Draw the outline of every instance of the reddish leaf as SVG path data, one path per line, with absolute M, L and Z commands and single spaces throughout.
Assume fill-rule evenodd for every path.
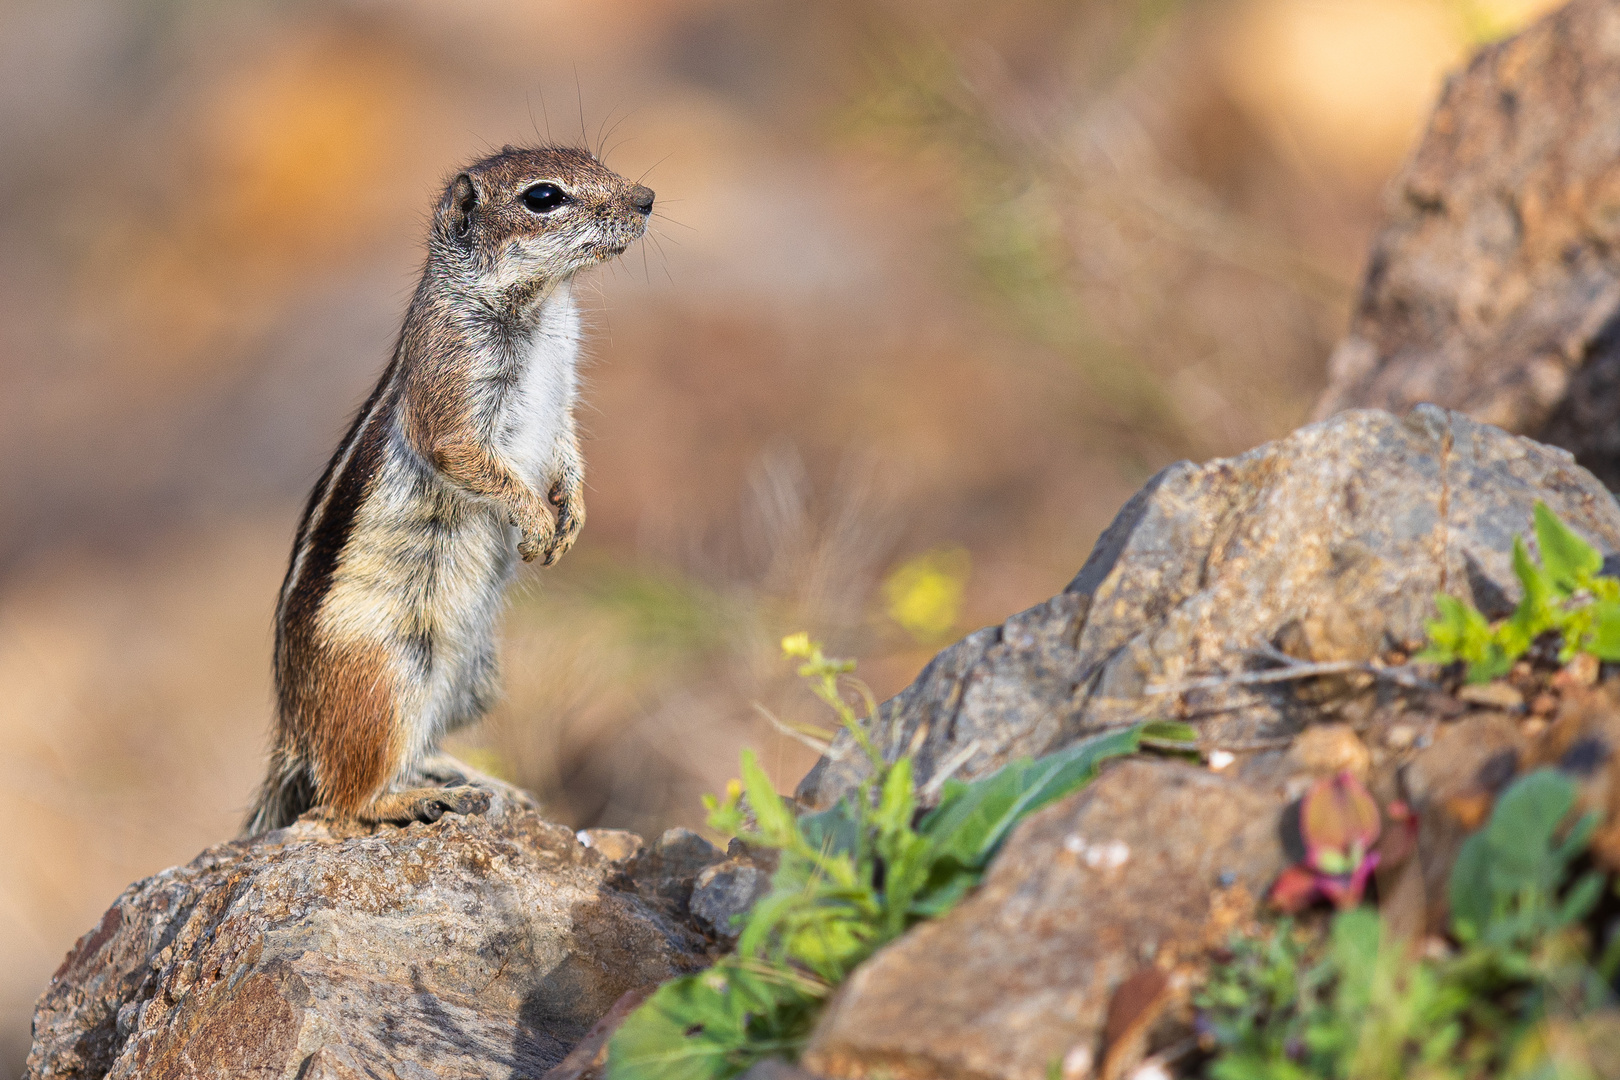
M 1301 808 L 1301 828 L 1307 851 L 1306 865 L 1325 874 L 1342 876 L 1356 873 L 1367 853 L 1380 835 L 1380 816 L 1377 804 L 1359 781 L 1347 770 L 1333 777 L 1318 780 L 1305 795 Z
M 1295 913 L 1307 907 L 1318 895 L 1318 875 L 1301 865 L 1296 864 L 1285 869 L 1275 882 L 1270 894 L 1270 901 L 1284 912 Z

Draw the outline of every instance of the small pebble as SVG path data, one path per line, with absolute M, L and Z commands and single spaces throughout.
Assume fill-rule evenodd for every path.
M 1213 750 L 1208 757 L 1208 765 L 1211 770 L 1218 771 L 1225 769 L 1235 761 L 1235 755 L 1229 751 L 1221 750 Z
M 1559 701 L 1555 695 L 1543 692 L 1536 695 L 1530 703 L 1530 711 L 1539 716 L 1548 716 L 1556 711 Z
M 1330 776 L 1347 770 L 1361 780 L 1367 776 L 1370 766 L 1370 757 L 1368 749 L 1349 724 L 1339 722 L 1312 724 L 1297 736 L 1289 752 L 1290 758 L 1315 776 Z
M 1403 750 L 1412 746 L 1417 734 L 1417 730 L 1414 726 L 1406 724 L 1394 724 L 1384 733 L 1384 741 L 1387 747 L 1396 750 Z
M 1130 857 L 1130 848 L 1125 842 L 1118 840 L 1089 846 L 1082 857 L 1089 869 L 1112 870 L 1124 865 Z

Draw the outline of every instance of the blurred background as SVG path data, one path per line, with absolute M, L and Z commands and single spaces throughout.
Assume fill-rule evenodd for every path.
M 789 790 L 815 756 L 761 718 L 756 702 L 790 723 L 823 719 L 778 656 L 781 635 L 805 628 L 853 658 L 880 698 L 901 688 L 940 645 L 1061 590 L 1122 501 L 1163 464 L 1240 452 L 1303 421 L 1346 315 L 1386 181 L 1414 141 L 1446 71 L 1551 5 L 1543 0 L 624 0 L 0 0 L 0 748 L 8 765 L 0 815 L 0 1071 L 19 1071 L 33 1002 L 64 952 L 124 886 L 234 834 L 257 778 L 270 715 L 270 616 L 302 500 L 385 361 L 416 274 L 427 210 L 456 164 L 510 142 L 585 142 L 659 193 L 653 236 L 591 279 L 587 441 L 589 526 L 557 569 L 525 571 L 506 626 L 506 703 L 453 749 L 536 792 L 559 821 L 641 830 L 701 824 L 700 792 L 721 788 L 750 744 Z

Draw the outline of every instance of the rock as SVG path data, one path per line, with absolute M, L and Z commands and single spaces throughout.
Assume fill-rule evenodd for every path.
M 1113 725 L 1170 715 L 1197 720 L 1206 750 L 1246 751 L 1286 743 L 1307 724 L 1338 708 L 1346 721 L 1390 687 L 1367 687 L 1324 706 L 1308 684 L 1274 684 L 1176 693 L 1154 692 L 1159 685 L 1251 668 L 1255 649 L 1269 645 L 1308 660 L 1364 659 L 1423 638 L 1442 589 L 1497 615 L 1511 608 L 1519 590 L 1511 571 L 1512 539 L 1531 530 L 1532 508 L 1538 499 L 1606 553 L 1620 551 L 1620 511 L 1613 497 L 1567 453 L 1430 406 L 1421 406 L 1403 419 L 1371 409 L 1342 413 L 1233 459 L 1169 466 L 1126 504 L 1065 592 L 992 628 L 978 631 L 936 657 L 912 685 L 881 707 L 873 736 L 889 758 L 914 746 L 920 784 L 946 766 L 962 779 L 986 774 L 1012 758 L 1049 752 Z M 865 762 L 844 737 L 802 782 L 797 797 L 807 806 L 827 807 L 858 780 Z
M 1448 881 L 1451 867 L 1465 837 L 1484 822 L 1498 793 L 1514 778 L 1525 761 L 1526 743 L 1514 721 L 1502 713 L 1469 716 L 1441 727 L 1432 745 L 1418 752 L 1400 772 L 1401 792 L 1417 813 L 1420 824 L 1416 854 L 1421 870 L 1423 893 L 1415 902 L 1422 904 L 1424 926 L 1438 931 L 1446 925 Z
M 696 879 L 689 905 L 692 916 L 698 924 L 717 938 L 733 942 L 740 932 L 733 922 L 733 918 L 747 912 L 769 889 L 771 873 L 747 859 L 732 858 L 705 868 Z
M 611 862 L 626 863 L 645 848 L 645 842 L 638 834 L 624 830 L 603 828 L 584 829 L 576 834 L 581 843 L 598 851 Z
M 1348 724 L 1330 722 L 1311 726 L 1304 730 L 1294 741 L 1289 750 L 1289 765 L 1313 779 L 1331 776 L 1347 771 L 1363 782 L 1367 779 L 1371 761 L 1368 749 Z
M 1033 815 L 1016 829 L 977 892 L 944 917 L 921 925 L 865 962 L 835 996 L 804 1054 L 805 1067 L 830 1077 L 958 1077 L 1044 1080 L 1051 1064 L 1084 1054 L 1126 1068 L 1101 1042 L 1113 993 L 1147 965 L 1166 976 L 1160 987 L 1183 987 L 1200 960 L 1245 920 L 1285 862 L 1276 827 L 1282 800 L 1224 777 L 1178 762 L 1131 759 L 1110 768 L 1086 789 Z M 1149 1018 L 1134 1008 L 1115 1025 L 1132 1043 Z M 1143 1004 L 1163 1009 L 1163 995 Z
M 611 1038 L 627 1017 L 648 998 L 656 987 L 647 986 L 626 992 L 602 1018 L 597 1021 L 563 1061 L 544 1074 L 543 1080 L 604 1080 Z
M 625 872 L 641 896 L 658 905 L 674 917 L 683 920 L 690 918 L 689 903 L 697 877 L 707 867 L 726 857 L 708 841 L 696 833 L 684 828 L 670 828 L 650 849 L 642 848 L 625 863 Z
M 1592 854 L 1608 870 L 1620 869 L 1620 753 L 1620 679 L 1612 678 L 1593 688 L 1573 687 L 1565 691 L 1556 719 L 1537 748 L 1539 759 L 1534 764 L 1556 766 L 1580 783 L 1580 810 L 1599 813 L 1602 824 L 1592 838 Z
M 1420 146 L 1390 188 L 1386 223 L 1375 242 L 1348 333 L 1330 360 L 1330 381 L 1315 410 L 1318 417 L 1365 405 L 1402 412 L 1419 402 L 1433 402 L 1567 448 L 1612 488 L 1620 485 L 1620 43 L 1620 4 L 1613 0 L 1576 0 L 1508 40 L 1489 46 L 1448 82 Z
M 263 837 L 221 845 L 129 888 L 70 953 L 38 1004 L 28 1078 L 112 1077 L 486 1078 L 537 1077 L 558 1063 L 623 994 L 700 966 L 707 961 L 704 939 L 629 889 L 619 867 L 532 811 L 515 807 L 484 815 L 371 831 L 310 818 Z

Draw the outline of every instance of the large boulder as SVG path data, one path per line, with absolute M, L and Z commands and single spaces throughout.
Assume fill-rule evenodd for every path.
M 1330 383 L 1317 405 L 1317 416 L 1368 405 L 1402 413 L 1419 402 L 1434 402 L 1491 423 L 1566 447 L 1612 488 L 1620 485 L 1620 99 L 1620 1 L 1576 0 L 1512 38 L 1484 49 L 1447 84 L 1422 143 L 1389 189 L 1386 222 L 1373 247 L 1351 326 L 1330 361 Z
M 1371 409 L 1342 413 L 1233 459 L 1171 465 L 1126 504 L 1065 592 L 994 627 L 976 632 L 937 656 L 911 686 L 881 707 L 873 735 L 888 758 L 911 751 L 921 783 L 943 767 L 962 779 L 986 774 L 1015 756 L 1044 754 L 1121 723 L 1174 715 L 1197 721 L 1205 747 L 1241 753 L 1282 746 L 1325 710 L 1287 684 L 1245 684 L 1216 689 L 1178 689 L 1176 683 L 1251 669 L 1266 649 L 1307 661 L 1368 660 L 1423 640 L 1438 591 L 1454 594 L 1493 614 L 1503 614 L 1519 593 L 1510 565 L 1513 537 L 1528 532 L 1538 499 L 1605 552 L 1620 552 L 1620 506 L 1568 453 L 1428 405 L 1402 418 Z M 805 779 L 797 793 L 806 806 L 828 806 L 861 777 L 866 761 L 845 736 Z M 1377 701 L 1372 689 L 1332 705 L 1348 719 Z
M 709 942 L 681 919 L 682 894 L 704 862 L 699 838 L 675 833 L 650 852 L 588 843 L 528 808 L 498 804 L 490 814 L 373 830 L 310 819 L 257 839 L 227 843 L 130 887 L 72 950 L 38 1003 L 28 1078 L 254 1077 L 316 1080 L 538 1077 L 558 1063 L 620 996 L 706 964 Z M 625 872 L 638 862 L 685 873 L 684 879 L 635 880 Z

